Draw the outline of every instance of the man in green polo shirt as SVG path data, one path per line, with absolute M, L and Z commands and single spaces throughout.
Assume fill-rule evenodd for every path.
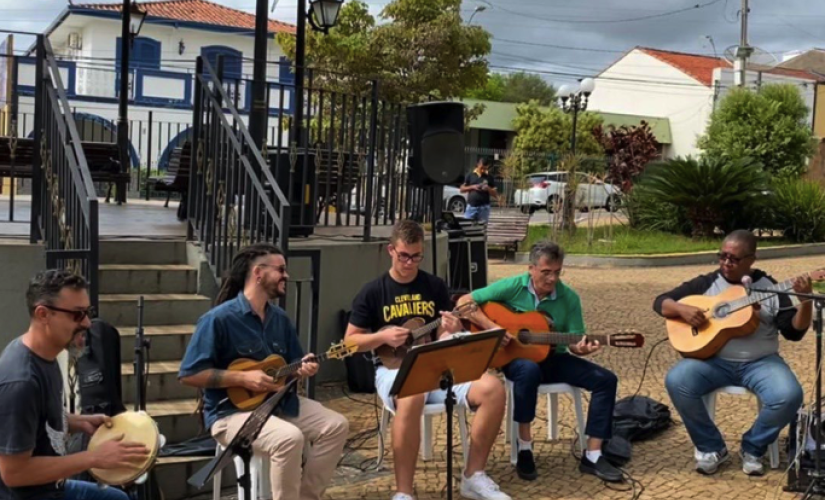
M 613 412 L 618 382 L 614 373 L 581 357 L 600 350 L 599 343 L 583 341 L 566 349 L 560 345 L 544 362 L 538 363 L 525 359 L 517 359 L 502 368 L 505 375 L 513 384 L 514 398 L 514 420 L 519 423 L 517 473 L 523 480 L 534 480 L 538 476 L 532 451 L 531 424 L 535 417 L 538 388 L 540 384 L 565 383 L 592 392 L 586 428 L 587 450 L 581 460 L 579 471 L 595 475 L 605 481 L 621 481 L 621 471 L 608 462 L 601 452 L 602 442 L 611 437 Z M 517 312 L 542 311 L 552 319 L 554 332 L 584 334 L 585 330 L 580 299 L 577 293 L 561 281 L 564 252 L 556 243 L 545 241 L 534 244 L 530 253 L 530 262 L 527 273 L 500 280 L 460 298 L 458 304 L 473 301 L 480 305 L 490 302 L 498 302 Z M 470 319 L 483 328 L 498 327 L 483 312 L 477 311 Z

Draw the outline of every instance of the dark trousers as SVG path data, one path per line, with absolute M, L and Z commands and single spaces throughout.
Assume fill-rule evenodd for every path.
M 516 359 L 504 367 L 504 375 L 513 383 L 514 399 L 514 420 L 519 423 L 530 423 L 535 419 L 539 384 L 565 383 L 592 392 L 587 418 L 586 436 L 603 439 L 610 439 L 612 435 L 612 419 L 616 396 L 618 380 L 613 372 L 587 360 L 568 354 L 551 355 L 540 364 L 524 359 Z

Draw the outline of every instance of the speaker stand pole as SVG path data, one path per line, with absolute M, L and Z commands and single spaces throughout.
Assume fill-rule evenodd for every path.
M 437 249 L 437 226 L 436 222 L 441 218 L 441 205 L 439 202 L 443 195 L 443 185 L 434 185 L 430 187 L 431 217 L 432 261 L 432 274 L 438 277 Z

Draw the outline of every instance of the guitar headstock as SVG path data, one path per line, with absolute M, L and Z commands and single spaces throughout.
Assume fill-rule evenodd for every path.
M 472 301 L 471 301 L 456 307 L 453 312 L 455 314 L 460 318 L 466 319 L 469 315 L 477 311 L 479 308 L 478 304 Z
M 627 330 L 623 330 L 608 336 L 608 342 L 610 346 L 624 348 L 640 348 L 644 346 L 645 338 L 643 334 L 632 329 Z
M 327 350 L 327 355 L 329 359 L 342 359 L 353 355 L 357 353 L 359 348 L 357 344 L 354 341 L 346 339 L 336 344 L 334 344 Z

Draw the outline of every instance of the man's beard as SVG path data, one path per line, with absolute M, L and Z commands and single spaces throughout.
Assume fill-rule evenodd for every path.
M 280 291 L 281 283 L 286 284 L 287 280 L 282 280 L 277 281 L 273 283 L 267 283 L 265 290 L 270 301 L 274 301 L 286 295 L 286 288 L 284 285 L 284 291 L 282 292 Z
M 82 335 L 85 337 L 88 330 L 84 328 L 75 331 L 69 343 L 67 344 L 66 349 L 70 358 L 74 359 L 78 359 L 84 355 L 87 351 L 88 347 L 88 343 L 85 338 L 82 344 L 78 345 L 78 336 Z

